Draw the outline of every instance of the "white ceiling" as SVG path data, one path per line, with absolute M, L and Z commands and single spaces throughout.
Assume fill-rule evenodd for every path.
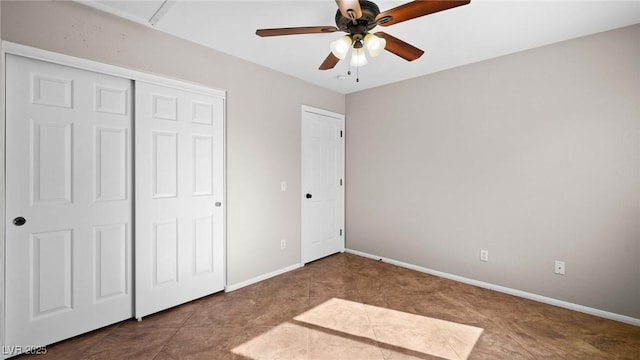
M 425 54 L 416 61 L 408 62 L 386 51 L 359 69 L 359 83 L 355 79 L 355 68 L 345 80 L 339 80 L 339 75 L 347 75 L 348 61 L 343 59 L 333 70 L 321 71 L 317 68 L 329 53 L 329 43 L 341 36 L 340 32 L 325 34 L 296 35 L 262 38 L 255 35 L 255 30 L 261 28 L 335 25 L 336 2 L 332 0 L 277 1 L 217 0 L 186 1 L 182 0 L 132 0 L 126 1 L 104 0 L 76 0 L 88 5 L 249 61 L 341 93 L 349 93 L 549 44 L 634 24 L 640 23 L 640 0 L 627 1 L 609 0 L 521 1 L 471 0 L 470 4 L 387 27 L 377 27 L 375 31 L 384 31 L 424 50 Z M 409 1 L 374 1 L 382 12 Z

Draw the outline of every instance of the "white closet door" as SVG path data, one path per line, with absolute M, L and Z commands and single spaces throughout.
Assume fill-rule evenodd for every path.
M 132 317 L 132 270 L 131 257 L 132 209 L 131 128 L 132 81 L 7 54 L 6 60 L 6 284 L 6 349 L 37 345 L 45 345 Z
M 302 241 L 302 263 L 307 263 L 338 252 L 344 251 L 344 150 L 344 128 L 345 122 L 344 115 L 313 108 L 303 105 L 302 114 L 302 207 Z
M 140 82 L 136 82 L 136 243 L 135 247 L 136 281 L 136 296 L 135 313 L 138 318 L 222 290 L 224 286 L 224 275 L 223 182 L 224 99 L 215 96 Z

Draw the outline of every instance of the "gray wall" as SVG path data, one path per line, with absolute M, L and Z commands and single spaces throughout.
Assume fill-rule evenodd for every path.
M 347 192 L 346 231 L 348 248 L 468 278 L 478 280 L 640 319 L 640 25 L 637 25 L 490 60 L 407 81 L 347 95 Z M 553 273 L 555 259 L 566 261 L 566 275 L 560 276 Z M 479 249 L 489 249 L 490 262 L 479 262 Z
M 150 28 L 111 16 L 80 4 L 67 1 L 51 2 L 1 1 L 2 38 L 9 41 L 101 62 L 204 84 L 215 88 L 227 90 L 227 235 L 228 265 L 227 282 L 231 285 L 300 263 L 300 129 L 301 103 L 344 114 L 345 104 L 344 95 L 325 90 L 294 78 L 195 44 L 165 34 Z M 283 180 L 288 182 L 288 191 L 281 192 L 279 183 Z M 288 239 L 287 249 L 280 251 L 280 239 Z

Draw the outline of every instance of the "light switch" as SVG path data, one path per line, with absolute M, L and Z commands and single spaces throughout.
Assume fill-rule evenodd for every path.
M 286 181 L 281 181 L 281 190 L 282 192 L 286 191 Z

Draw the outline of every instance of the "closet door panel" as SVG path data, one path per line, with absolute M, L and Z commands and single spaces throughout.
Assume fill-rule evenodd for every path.
M 6 58 L 6 243 L 5 265 L 6 292 L 5 349 L 25 349 L 27 345 L 46 345 L 129 318 L 133 315 L 132 278 L 132 155 L 131 150 L 132 84 L 130 80 L 8 54 Z
M 224 286 L 223 174 L 224 99 L 213 95 L 137 81 L 136 86 L 136 294 L 135 314 L 137 318 L 222 290 Z

